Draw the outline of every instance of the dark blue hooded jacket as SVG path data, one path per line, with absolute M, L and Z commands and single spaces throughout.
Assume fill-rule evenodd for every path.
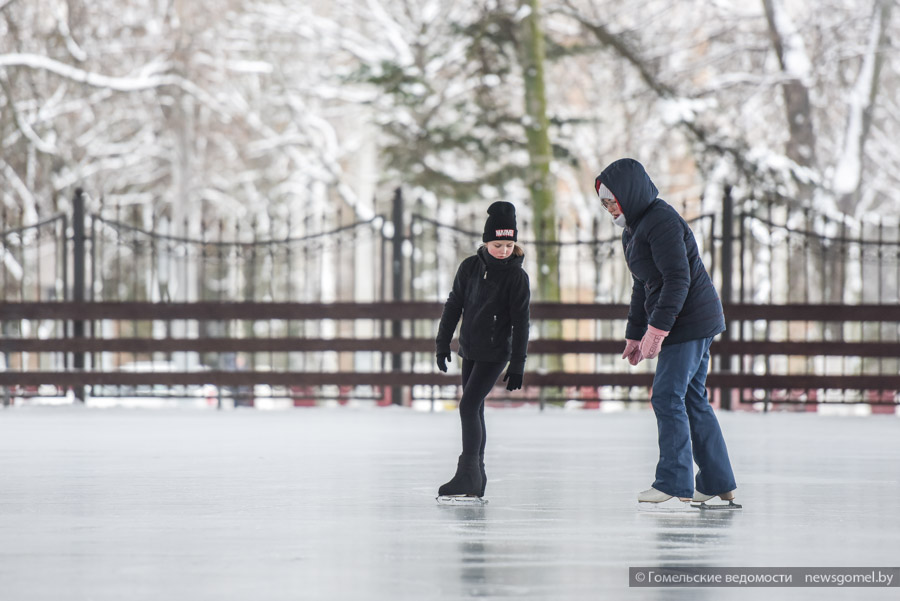
M 693 233 L 683 218 L 667 203 L 657 196 L 658 190 L 640 163 L 632 159 L 621 159 L 614 162 L 601 172 L 598 179 L 616 196 L 626 220 L 623 242 L 625 257 L 633 278 L 633 288 L 626 332 L 626 339 L 640 340 L 646 331 L 648 324 L 670 333 L 663 344 L 673 344 L 714 336 L 725 330 L 723 309 L 718 295 L 701 259 Z

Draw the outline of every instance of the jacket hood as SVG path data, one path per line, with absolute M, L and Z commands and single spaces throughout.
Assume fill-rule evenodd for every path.
M 598 178 L 615 196 L 618 201 L 627 222 L 631 225 L 638 220 L 657 197 L 658 191 L 641 163 L 633 159 L 625 158 L 613 162 L 602 171 Z
M 477 255 L 487 269 L 498 270 L 504 270 L 522 266 L 524 262 L 524 256 L 519 256 L 513 255 L 503 260 L 497 259 L 490 255 L 486 247 L 482 246 L 477 250 Z

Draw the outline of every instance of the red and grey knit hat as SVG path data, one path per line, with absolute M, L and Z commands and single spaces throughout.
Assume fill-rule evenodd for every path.
M 601 182 L 599 175 L 595 180 L 595 189 L 600 199 L 604 199 L 617 200 L 614 194 L 609 189 L 606 185 Z

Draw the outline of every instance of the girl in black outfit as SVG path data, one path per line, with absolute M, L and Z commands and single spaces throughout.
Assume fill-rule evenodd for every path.
M 458 406 L 462 428 L 462 451 L 455 476 L 438 490 L 441 496 L 483 496 L 487 480 L 484 469 L 484 453 L 486 437 L 484 418 L 484 401 L 508 361 L 509 366 L 503 379 L 510 391 L 522 388 L 529 329 L 530 285 L 528 275 L 523 269 L 524 251 L 516 244 L 517 236 L 515 207 L 511 203 L 499 201 L 489 207 L 481 246 L 475 255 L 466 259 L 460 264 L 450 293 L 444 307 L 436 340 L 436 357 L 438 368 L 446 373 L 446 363 L 450 358 L 450 341 L 462 315 L 459 339 L 459 353 L 462 358 L 462 380 L 463 392 Z

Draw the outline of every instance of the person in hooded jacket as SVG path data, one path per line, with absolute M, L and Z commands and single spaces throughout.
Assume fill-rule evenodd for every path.
M 447 361 L 451 359 L 450 343 L 460 318 L 459 354 L 462 359 L 462 394 L 458 406 L 462 429 L 462 450 L 454 477 L 439 488 L 439 495 L 483 497 L 487 482 L 484 466 L 486 431 L 484 416 L 484 402 L 508 361 L 509 365 L 503 380 L 510 391 L 522 388 L 529 331 L 530 282 L 523 267 L 524 251 L 517 244 L 516 208 L 510 203 L 499 201 L 490 205 L 482 239 L 484 243 L 473 256 L 467 258 L 459 265 L 452 288 L 444 306 L 436 338 L 436 362 L 440 371 L 447 372 Z
M 644 359 L 658 358 L 652 388 L 651 403 L 657 419 L 659 455 L 653 486 L 637 495 L 640 503 L 661 503 L 678 496 L 682 501 L 706 502 L 717 496 L 734 507 L 735 480 L 721 428 L 708 400 L 706 386 L 710 345 L 714 337 L 725 330 L 724 312 L 719 297 L 702 261 L 691 228 L 673 207 L 657 196 L 658 191 L 642 165 L 636 160 L 626 158 L 615 161 L 605 168 L 595 180 L 595 188 L 602 203 L 617 225 L 624 229 L 622 239 L 625 258 L 633 279 L 632 293 L 625 334 L 626 346 L 622 357 L 634 366 Z M 700 468 L 694 478 L 693 462 Z

